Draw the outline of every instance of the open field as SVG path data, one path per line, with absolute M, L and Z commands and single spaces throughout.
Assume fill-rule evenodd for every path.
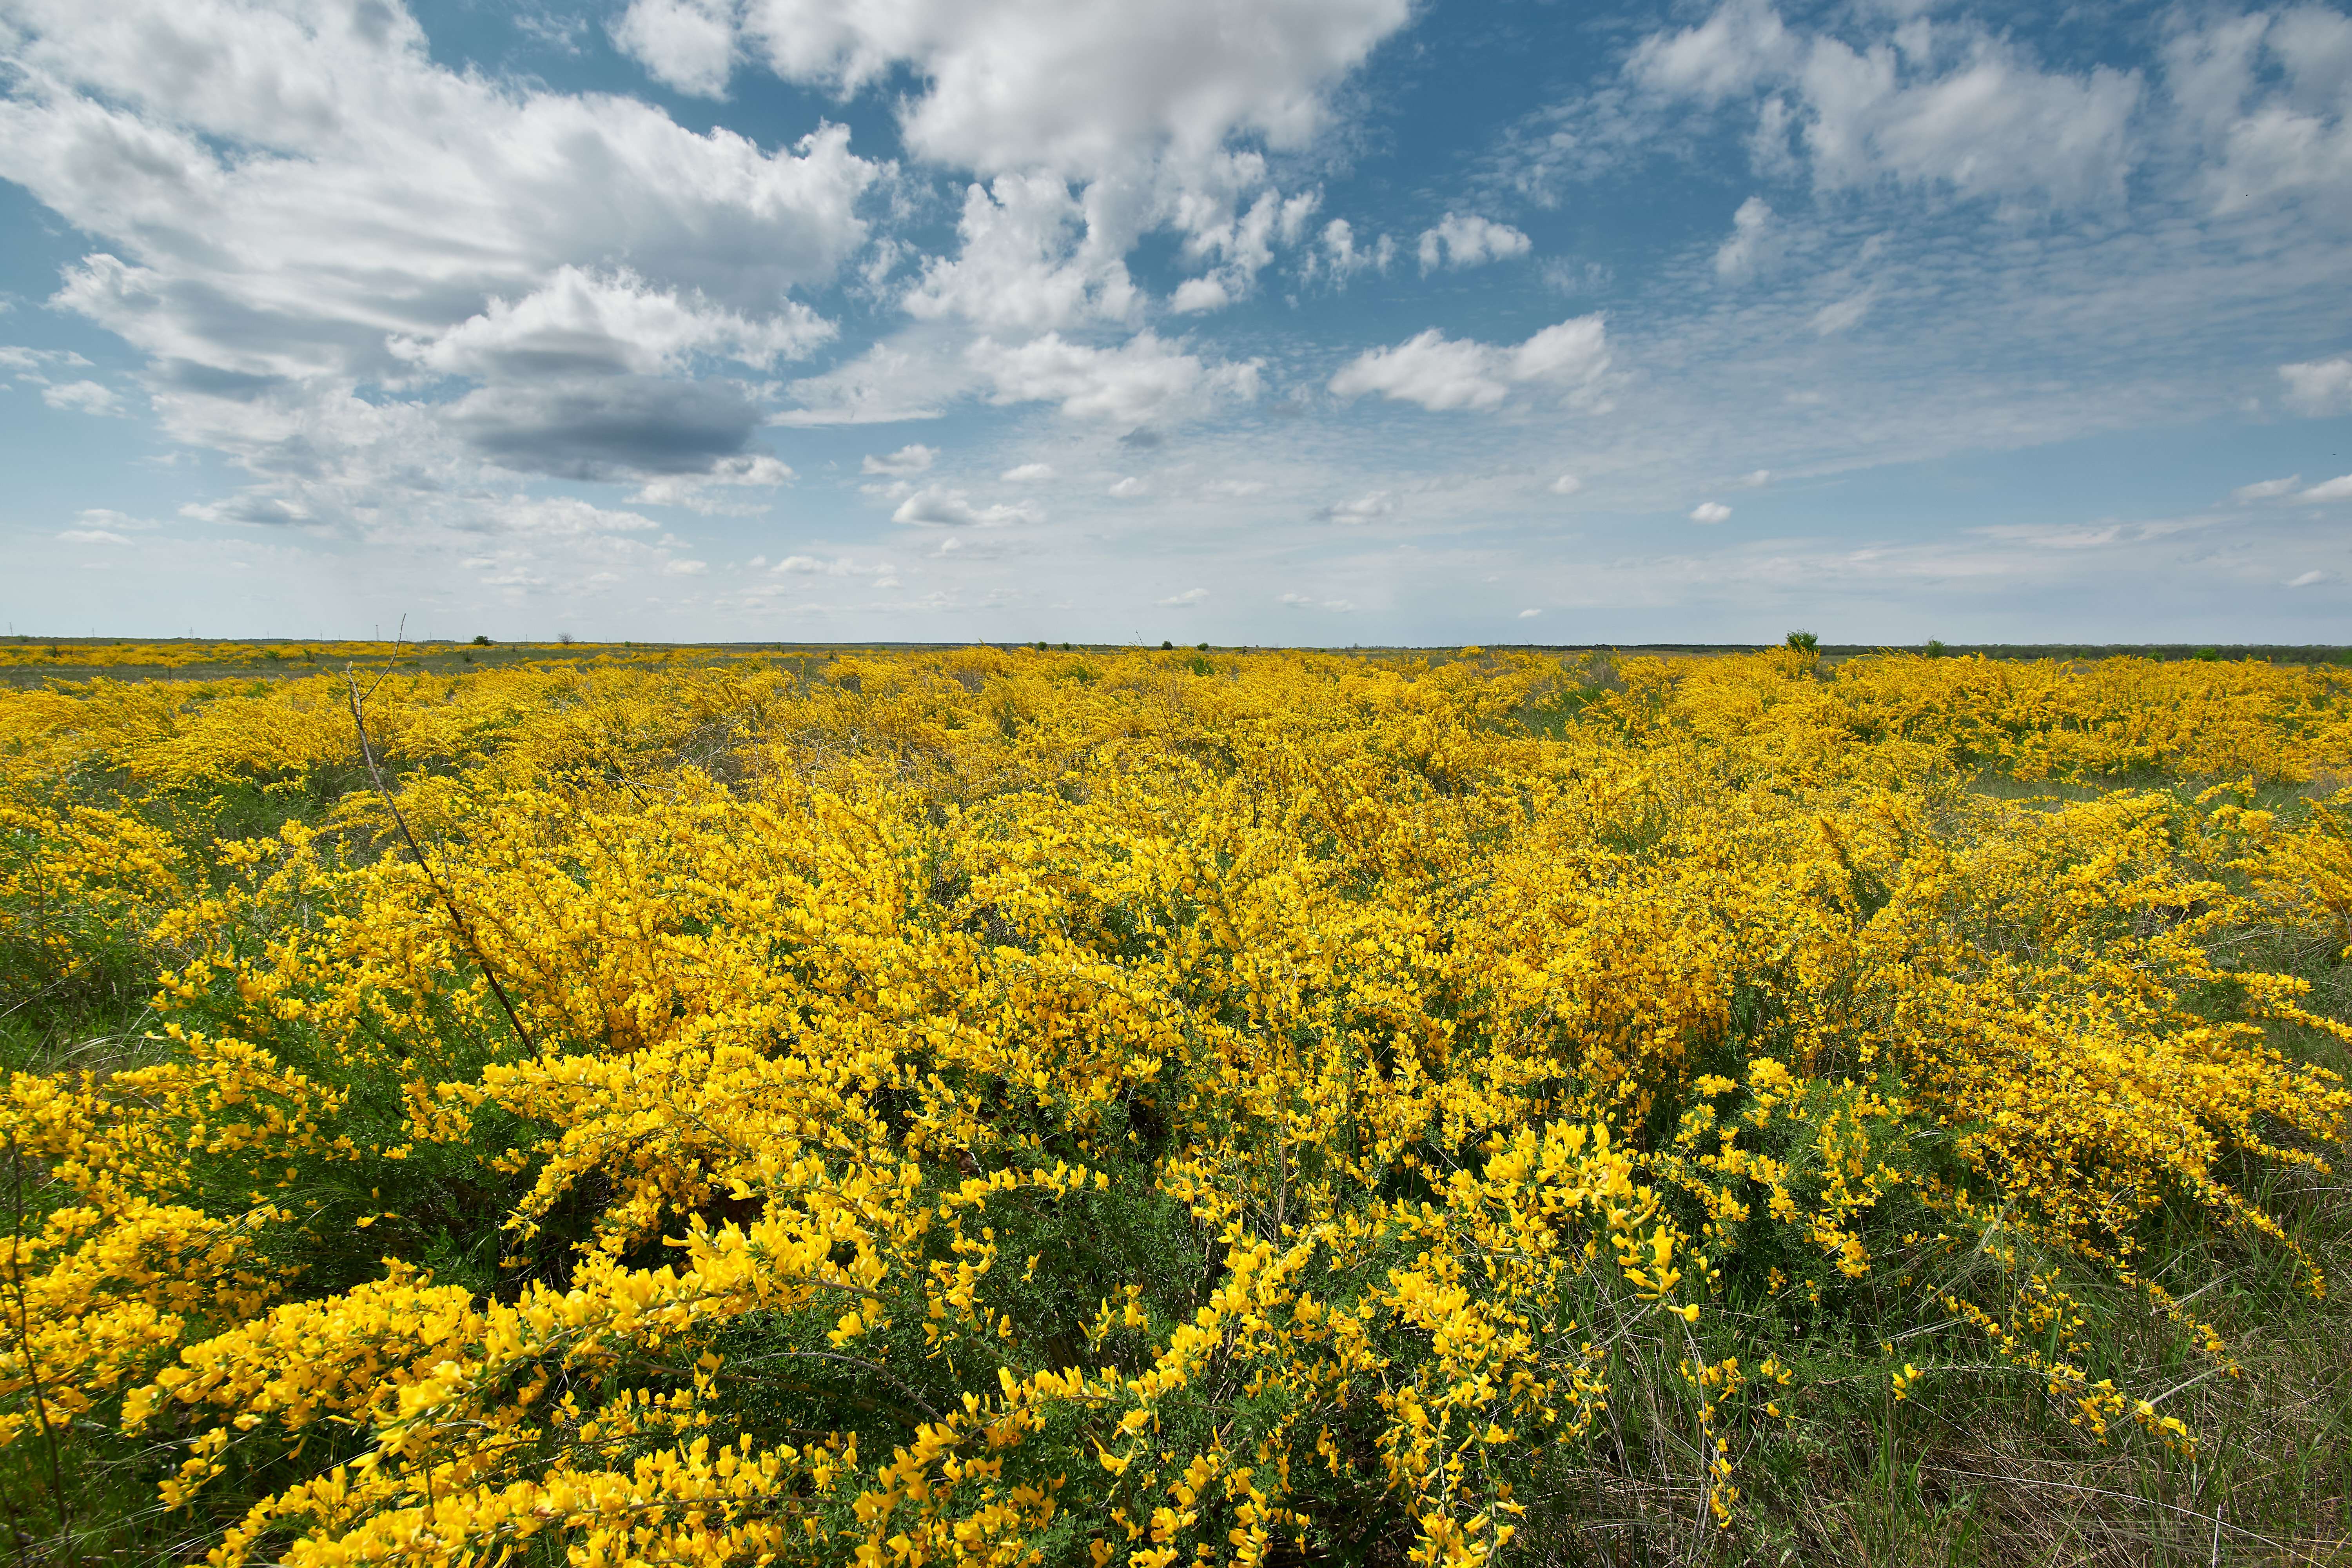
M 278 679 L 359 668 L 457 673 L 485 671 L 520 663 L 594 666 L 658 658 L 698 664 L 728 663 L 748 658 L 828 659 L 841 654 L 946 652 L 963 645 L 783 643 L 671 645 L 552 643 L 472 644 L 449 641 L 384 641 L 71 638 L 12 636 L 0 638 L 0 687 L 41 688 L 63 679 Z M 2352 666 L 2352 647 L 2267 645 L 2220 647 L 2181 645 L 1969 645 L 1932 649 L 1889 649 L 1863 645 L 1822 645 L 1819 651 L 1827 666 L 1889 652 L 2084 663 L 2116 658 Z M 1567 657 L 1691 658 L 1770 651 L 1752 645 L 1687 644 L 1622 647 L 1597 645 L 1528 645 L 1496 651 Z M 1380 658 L 1446 657 L 1447 649 L 1359 647 L 1344 650 L 1352 656 Z M 1139 650 L 1124 646 L 1057 644 L 1054 650 L 1102 656 Z
M 0 1002 L 9 1214 L 0 1298 L 0 1509 L 27 1562 L 618 1563 L 2352 1563 L 2352 668 L 2329 658 L 2016 660 L 1885 654 L 1337 653 L 76 643 L 0 644 Z

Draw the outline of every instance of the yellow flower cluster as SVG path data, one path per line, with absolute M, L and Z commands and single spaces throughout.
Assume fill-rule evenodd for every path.
M 2294 976 L 2247 965 L 2234 936 L 2256 929 L 2352 948 L 2352 845 L 2342 808 L 2284 799 L 2352 749 L 2352 680 L 2258 665 L 2001 665 L 1978 659 L 1444 660 L 981 650 L 864 658 L 536 664 L 376 680 L 364 716 L 399 824 L 361 765 L 350 685 L 326 675 L 241 687 L 101 682 L 0 695 L 0 963 L 26 994 L 146 963 L 138 1060 L 16 1074 L 0 1104 L 16 1178 L 0 1445 L 105 1426 L 148 1442 L 161 1502 L 206 1522 L 214 1563 L 499 1563 L 531 1542 L 576 1563 L 1256 1563 L 1304 1551 L 1475 1565 L 1545 1522 L 1563 1479 L 1647 1445 L 1719 1526 L 1738 1523 L 1741 1466 L 1803 1415 L 1797 1344 L 1889 1340 L 1874 1384 L 1903 1399 L 1966 1339 L 2086 1442 L 2133 1432 L 2187 1449 L 2184 1426 L 2089 1363 L 2066 1280 L 2123 1281 L 2219 1366 L 2229 1352 L 2147 1264 L 2165 1205 L 2285 1256 L 2294 1244 L 2239 1179 L 2251 1163 L 2328 1163 L 2352 1128 L 2352 1093 L 2280 1041 L 2352 1037 Z M 1979 786 L 1981 775 L 2105 783 L 2072 802 Z

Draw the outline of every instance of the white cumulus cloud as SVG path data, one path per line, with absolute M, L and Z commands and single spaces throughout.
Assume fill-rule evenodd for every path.
M 765 510 L 767 500 L 744 496 L 739 492 L 757 489 L 772 489 L 793 481 L 795 472 L 780 459 L 761 453 L 720 459 L 709 472 L 662 476 L 646 480 L 627 500 L 632 504 L 681 507 L 706 515 L 722 514 L 747 515 Z
M 726 128 L 693 132 L 648 102 L 606 93 L 570 93 L 436 60 L 414 14 L 393 0 L 117 0 L 100 9 L 58 0 L 21 0 L 0 35 L 11 90 L 0 123 L 0 171 L 93 241 L 54 299 L 146 356 L 144 377 L 164 435 L 222 455 L 251 478 L 248 495 L 216 504 L 223 514 L 510 528 L 499 471 L 639 479 L 702 471 L 744 454 L 760 417 L 743 386 L 693 378 L 706 357 L 763 368 L 821 342 L 831 330 L 791 291 L 828 282 L 869 237 L 858 203 L 881 171 L 849 152 L 847 130 L 831 125 L 772 152 Z M 413 398 L 408 385 L 427 374 L 480 381 L 467 399 Z
M 1312 264 L 1328 272 L 1336 283 L 1343 287 L 1353 275 L 1368 270 L 1386 274 L 1393 260 L 1396 247 L 1393 237 L 1384 234 L 1369 245 L 1359 246 L 1352 225 L 1346 219 L 1335 218 L 1327 223 L 1321 234 L 1319 249 Z
M 2278 374 L 2287 384 L 2287 402 L 2297 411 L 2313 415 L 2329 414 L 2352 405 L 2352 357 L 2339 357 L 2328 360 L 2279 365 Z
M 910 495 L 893 512 L 892 522 L 953 527 L 994 526 L 1038 521 L 1039 513 L 1025 505 L 1002 504 L 974 506 L 966 491 L 932 484 Z
M 735 51 L 735 6 L 728 0 L 635 0 L 611 27 L 614 43 L 623 53 L 638 60 L 654 78 L 684 93 L 714 98 L 725 96 Z
M 1718 502 L 1710 500 L 1700 503 L 1689 514 L 1690 521 L 1707 525 L 1718 524 L 1728 520 L 1732 513 L 1732 508 Z
M 867 455 L 862 459 L 861 471 L 866 474 L 901 477 L 923 472 L 931 468 L 938 455 L 935 448 L 917 443 L 908 445 L 886 455 Z
M 1107 186 L 1076 194 L 1060 174 L 1007 174 L 968 187 L 958 228 L 961 247 L 955 256 L 927 260 L 921 279 L 904 298 L 905 308 L 918 318 L 956 317 L 999 334 L 1065 330 L 1085 323 L 1127 321 L 1141 309 L 1142 296 L 1129 278 L 1123 257 L 1140 219 Z
M 1661 98 L 1716 104 L 1744 98 L 1759 101 L 1759 134 L 1750 144 L 1760 168 L 1802 165 L 1822 190 L 1859 189 L 1884 183 L 1946 186 L 1965 195 L 2064 206 L 2118 203 L 2142 152 L 2133 128 L 2146 89 L 2140 73 L 2102 65 L 2080 73 L 2049 69 L 2008 38 L 1972 21 L 1918 18 L 1901 28 L 1871 26 L 1882 14 L 1861 10 L 1859 36 L 1792 28 L 1763 0 L 1727 0 L 1702 23 L 1676 32 L 1652 34 L 1635 47 L 1626 68 L 1633 83 Z
M 2352 18 L 2321 5 L 2288 5 L 2274 9 L 2217 13 L 2173 28 L 2164 51 L 2168 89 L 2185 130 L 2196 145 L 2204 194 L 2216 212 L 2226 213 L 2284 201 L 2305 201 L 2340 218 L 2352 215 Z
M 1327 121 L 1326 92 L 1411 16 L 1410 0 L 1066 0 L 1052 5 L 1006 0 L 635 0 L 614 30 L 619 45 L 674 87 L 708 93 L 723 89 L 728 61 L 754 60 L 782 78 L 850 94 L 904 67 L 918 86 L 897 105 L 902 133 L 910 150 L 932 161 L 988 172 L 1036 168 L 1087 176 L 1120 172 L 1145 159 L 1206 160 L 1237 134 L 1255 134 L 1279 149 L 1299 146 Z
M 796 405 L 771 416 L 772 423 L 792 427 L 886 423 L 943 418 L 948 404 L 969 389 L 975 378 L 969 366 L 942 353 L 936 343 L 902 338 L 876 343 L 857 356 L 819 374 L 793 380 L 783 389 Z
M 1563 390 L 1573 399 L 1589 400 L 1612 363 L 1602 315 L 1593 313 L 1545 328 L 1517 346 L 1491 345 L 1473 340 L 1450 340 L 1436 329 L 1426 330 L 1395 347 L 1369 350 L 1334 374 L 1328 385 L 1332 393 L 1350 398 L 1372 393 L 1433 410 L 1489 409 L 1500 405 L 1518 386 L 1548 386 Z
M 81 380 L 43 387 L 42 400 L 52 408 L 91 415 L 118 416 L 124 412 L 120 395 L 98 382 Z
M 1740 280 L 1761 271 L 1774 258 L 1780 247 L 1772 207 L 1762 197 L 1751 195 L 1735 212 L 1733 231 L 1719 247 L 1714 258 L 1717 275 L 1727 280 Z
M 1254 400 L 1261 387 L 1257 361 L 1212 364 L 1147 331 L 1112 349 L 1069 342 L 1053 331 L 1015 346 L 981 338 L 966 353 L 966 362 L 988 381 L 995 402 L 1046 401 L 1057 404 L 1065 416 L 1133 426 L 1200 416 L 1221 402 Z
M 1187 259 L 1216 263 L 1211 273 L 1184 280 L 1171 298 L 1171 310 L 1179 314 L 1212 311 L 1251 295 L 1260 272 L 1273 260 L 1276 246 L 1297 246 L 1302 238 L 1307 223 L 1320 203 L 1320 192 L 1305 192 L 1285 198 L 1275 189 L 1261 190 L 1245 208 L 1240 205 L 1238 190 L 1230 202 L 1222 196 L 1189 192 L 1175 201 L 1174 220 L 1186 232 L 1181 252 Z
M 1528 236 L 1513 226 L 1473 215 L 1448 213 L 1433 226 L 1423 232 L 1416 246 L 1421 270 L 1425 274 L 1443 266 L 1453 268 L 1472 268 L 1524 255 L 1532 247 Z
M 436 372 L 482 378 L 632 373 L 652 374 L 679 371 L 699 353 L 767 369 L 782 358 L 797 358 L 832 336 L 835 329 L 805 306 L 787 299 L 773 314 L 755 318 L 717 304 L 697 291 L 656 288 L 626 268 L 600 274 L 566 263 L 541 286 L 515 301 L 493 295 L 483 310 L 428 339 L 394 334 L 386 342 L 394 355 Z

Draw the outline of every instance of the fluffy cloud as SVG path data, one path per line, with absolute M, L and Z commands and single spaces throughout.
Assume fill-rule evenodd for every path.
M 1155 601 L 1157 605 L 1163 607 L 1189 608 L 1198 606 L 1210 597 L 1209 590 L 1203 587 L 1193 587 Z
M 2297 411 L 2313 415 L 2330 414 L 2352 405 L 2352 357 L 2339 357 L 2329 360 L 2279 365 L 2278 374 L 2287 385 L 2287 402 Z
M 725 0 L 635 0 L 611 28 L 614 42 L 622 52 L 638 60 L 655 79 L 685 93 L 715 98 L 724 96 L 733 65 L 736 29 L 735 6 Z
M 708 355 L 767 369 L 782 358 L 797 358 L 833 335 L 834 328 L 799 302 L 785 300 L 773 314 L 755 319 L 715 304 L 698 292 L 654 288 L 626 268 L 601 276 L 565 263 L 546 283 L 514 303 L 494 295 L 485 310 L 432 338 L 391 337 L 387 345 L 395 355 L 433 372 L 486 379 L 525 379 L 549 375 L 657 374 L 681 371 L 698 355 Z
M 117 393 L 100 384 L 87 379 L 43 387 L 42 400 L 52 408 L 93 415 L 120 416 L 124 411 Z
M 810 353 L 835 331 L 793 292 L 830 284 L 872 237 L 860 205 L 886 171 L 854 154 L 837 125 L 772 151 L 727 129 L 691 132 L 646 101 L 559 92 L 436 63 L 415 17 L 394 0 L 330 0 L 294 8 L 263 0 L 128 0 L 99 16 L 62 0 L 23 0 L 0 38 L 12 89 L 0 109 L 0 169 L 103 246 L 68 274 L 58 300 L 143 351 L 157 414 L 173 437 L 222 452 L 253 478 L 245 495 L 208 504 L 219 518 L 349 523 L 460 512 L 503 472 L 633 484 L 643 504 L 736 511 L 782 467 L 754 446 L 757 427 L 933 416 L 962 396 L 1052 403 L 1071 417 L 1135 427 L 1193 418 L 1258 395 L 1257 363 L 1219 363 L 1145 331 L 1107 343 L 1080 334 L 1133 326 L 1146 308 L 1123 259 L 1140 234 L 1171 226 L 1194 267 L 1173 305 L 1201 311 L 1245 297 L 1286 246 L 1343 275 L 1387 256 L 1315 241 L 1319 192 L 1276 190 L 1262 151 L 1300 147 L 1327 120 L 1329 90 L 1410 16 L 1410 0 L 1076 0 L 1049 13 L 1007 0 L 635 0 L 611 26 L 614 44 L 674 89 L 717 97 L 747 59 L 796 81 L 856 94 L 904 68 L 919 85 L 897 107 L 910 152 L 983 176 L 965 192 L 954 250 L 890 281 L 908 252 L 895 240 L 865 254 L 863 293 L 901 303 L 919 326 L 775 395 L 745 377 Z M 50 395 L 98 410 L 96 383 Z
M 2166 50 L 2166 85 L 2198 154 L 2206 195 L 2216 210 L 2227 212 L 2283 199 L 2315 198 L 2339 218 L 2352 215 L 2352 16 L 2305 4 L 2268 12 L 2222 16 L 2176 31 Z
M 2352 500 L 2352 473 L 2327 480 L 2299 492 L 2294 498 L 2298 502 L 2321 503 Z
M 867 475 L 903 477 L 926 471 L 932 467 L 938 455 L 936 449 L 918 443 L 907 445 L 887 455 L 867 455 L 862 459 L 861 471 Z
M 1714 263 L 1717 276 L 1727 280 L 1741 280 L 1757 273 L 1768 265 L 1779 248 L 1772 207 L 1759 196 L 1750 195 L 1735 212 L 1733 231 L 1717 248 Z
M 1016 0 L 635 0 L 614 29 L 615 41 L 661 79 L 683 90 L 719 95 L 734 62 L 755 61 L 784 79 L 853 96 L 904 68 L 922 86 L 895 103 L 904 141 L 919 158 L 989 177 L 967 191 L 957 256 L 930 259 L 905 303 L 920 317 L 955 316 L 998 338 L 1070 330 L 1087 322 L 1134 322 L 1142 305 L 1122 260 L 1142 232 L 1171 224 L 1183 235 L 1183 255 L 1211 268 L 1181 283 L 1171 304 L 1180 313 L 1213 311 L 1250 294 L 1276 244 L 1297 244 L 1320 195 L 1270 190 L 1260 153 L 1231 150 L 1234 138 L 1260 138 L 1272 149 L 1300 148 L 1327 120 L 1328 90 L 1411 16 L 1410 0 L 1076 0 L 1044 7 Z
M 724 87 L 716 35 L 725 29 L 728 59 L 754 58 L 782 78 L 849 93 L 877 83 L 903 65 L 922 86 L 898 105 L 908 147 L 927 159 L 989 173 L 1045 169 L 1087 178 L 1123 171 L 1158 153 L 1192 162 L 1211 157 L 1235 133 L 1256 133 L 1276 147 L 1298 147 L 1326 119 L 1325 91 L 1410 17 L 1410 0 L 1070 0 L 1048 7 L 1014 0 L 634 0 L 614 31 L 617 44 L 680 90 L 715 93 Z
M 1589 388 L 1607 372 L 1611 359 L 1602 315 L 1597 313 L 1567 321 L 1538 331 L 1509 353 L 1504 374 L 1513 383 Z
M 1118 479 L 1108 488 L 1108 493 L 1116 499 L 1133 499 L 1148 493 L 1149 485 L 1141 479 L 1135 476 L 1126 476 Z
M 948 403 L 962 394 L 974 380 L 972 372 L 936 342 L 906 336 L 875 344 L 856 357 L 823 374 L 789 382 L 784 391 L 798 405 L 773 415 L 772 423 L 791 426 L 887 423 L 942 417 Z
M 1732 509 L 1726 505 L 1711 500 L 1700 503 L 1689 514 L 1690 521 L 1702 524 L 1710 525 L 1718 524 L 1728 520 L 1732 514 Z
M 1509 389 L 1499 374 L 1503 351 L 1472 340 L 1449 340 L 1433 327 L 1391 349 L 1369 350 L 1334 374 L 1328 385 L 1335 395 L 1350 398 L 1374 392 L 1390 398 L 1413 402 L 1432 410 L 1493 407 L 1507 396 Z
M 1234 200 L 1188 192 L 1176 198 L 1173 218 L 1187 232 L 1181 253 L 1189 259 L 1219 262 L 1211 273 L 1184 280 L 1171 298 L 1171 309 L 1179 313 L 1214 310 L 1251 294 L 1259 274 L 1273 259 L 1276 245 L 1297 246 L 1320 201 L 1320 193 L 1309 192 L 1285 198 L 1270 188 L 1260 192 L 1244 211 Z M 1247 177 L 1255 175 L 1255 163 L 1240 171 Z
M 1641 41 L 1629 61 L 1629 75 L 1656 90 L 1712 102 L 1751 90 L 1760 80 L 1789 75 L 1800 67 L 1807 49 L 1770 6 L 1749 0 L 1732 0 L 1698 25 L 1677 33 L 1651 35 Z
M 932 258 L 903 303 L 918 318 L 957 317 L 995 332 L 1036 332 L 1097 321 L 1126 321 L 1137 315 L 1143 300 L 1128 275 L 1123 258 L 1140 219 L 1111 188 L 1093 187 L 1077 195 L 1059 174 L 1002 174 L 990 184 L 968 187 L 959 225 L 960 252 L 952 258 Z
M 369 374 L 396 368 L 392 341 L 437 335 L 483 312 L 488 301 L 532 294 L 584 254 L 743 309 L 828 278 L 866 236 L 854 205 L 876 174 L 832 127 L 773 154 L 725 130 L 696 135 L 641 101 L 508 90 L 433 63 L 415 18 L 381 0 L 334 0 L 287 13 L 236 0 L 126 0 L 99 17 L 63 0 L 27 0 L 16 60 L 27 83 L 0 114 L 0 169 L 77 225 L 130 253 L 131 269 L 75 280 L 66 300 L 151 352 L 251 374 Z
M 640 475 L 706 475 L 741 454 L 763 413 L 749 388 L 724 378 L 689 381 L 630 376 L 538 384 L 501 384 L 478 389 L 447 407 L 443 421 L 482 458 L 513 471 L 578 479 L 610 479 Z
M 1352 226 L 1345 219 L 1334 218 L 1326 225 L 1321 234 L 1319 252 L 1308 258 L 1307 268 L 1310 276 L 1318 270 L 1326 272 L 1341 287 L 1357 273 L 1368 270 L 1386 274 L 1393 259 L 1396 246 L 1392 237 L 1383 234 L 1375 243 L 1359 247 Z
M 1041 462 L 1032 462 L 1016 466 L 1000 474 L 1000 479 L 1006 482 L 1024 483 L 1049 481 L 1057 477 L 1056 471 L 1051 465 Z
M 1394 347 L 1367 351 L 1330 377 L 1329 391 L 1350 399 L 1371 392 L 1433 410 L 1490 409 L 1501 404 L 1517 386 L 1547 386 L 1564 390 L 1572 402 L 1590 402 L 1612 363 L 1602 315 L 1594 314 L 1558 323 L 1511 347 L 1447 338 L 1436 329 L 1427 330 Z
M 413 16 L 389 0 L 327 0 L 295 7 L 246 0 L 123 0 L 99 12 L 61 0 L 23 0 L 0 40 L 13 89 L 0 108 L 0 172 L 105 247 L 68 271 L 56 300 L 145 353 L 150 393 L 169 435 L 226 454 L 258 481 L 235 510 L 332 521 L 446 514 L 483 480 L 481 464 L 564 476 L 710 472 L 741 456 L 757 412 L 746 388 L 685 379 L 706 358 L 766 367 L 821 342 L 831 330 L 788 291 L 828 281 L 868 234 L 856 206 L 877 174 L 833 127 L 772 153 L 725 129 L 695 133 L 643 101 L 541 91 L 436 64 Z M 482 384 L 449 405 L 410 395 L 421 376 L 458 376 Z
M 2145 89 L 2140 75 L 2101 66 L 2080 75 L 2045 69 L 2006 39 L 1970 21 L 1937 21 L 1922 16 L 1861 41 L 1793 29 L 1763 0 L 1727 0 L 1699 25 L 1643 38 L 1628 59 L 1628 79 L 1660 98 L 1712 104 L 1758 98 L 1759 135 L 1750 141 L 1760 165 L 1803 163 L 1822 189 L 1864 187 L 1884 182 L 1943 185 L 1965 195 L 2065 205 L 2117 202 L 2139 154 L 2131 126 Z
M 1444 266 L 1454 268 L 1472 268 L 1524 255 L 1532 247 L 1528 237 L 1515 227 L 1475 216 L 1448 213 L 1436 226 L 1421 233 L 1416 246 L 1421 270 L 1425 274 Z
M 1066 341 L 1055 332 L 1012 347 L 983 338 L 972 345 L 965 359 L 992 386 L 995 402 L 1044 401 L 1056 403 L 1066 416 L 1134 426 L 1198 416 L 1223 401 L 1253 401 L 1261 388 L 1257 361 L 1211 364 L 1146 331 L 1116 348 L 1099 348 Z
M 1563 496 L 1576 494 L 1584 488 L 1582 479 L 1573 473 L 1563 473 L 1558 477 L 1547 487 L 1551 493 Z
M 681 507 L 704 514 L 748 515 L 764 509 L 766 499 L 740 497 L 740 491 L 754 489 L 770 489 L 793 480 L 793 470 L 778 459 L 763 454 L 740 456 L 720 460 L 708 472 L 682 475 L 669 475 L 646 480 L 627 500 L 633 504 Z
M 908 497 L 891 516 L 894 522 L 953 527 L 992 526 L 1038 521 L 1039 515 L 1032 507 L 1001 504 L 975 507 L 965 491 L 932 484 Z

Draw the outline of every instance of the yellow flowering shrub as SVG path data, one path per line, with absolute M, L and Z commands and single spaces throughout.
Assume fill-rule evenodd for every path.
M 0 1449 L 114 1433 L 216 1563 L 1253 1563 L 1306 1554 L 1464 1565 L 1541 1541 L 1595 1476 L 1663 1477 L 1714 1530 L 1739 1530 L 1758 1466 L 1862 1366 L 1896 1401 L 1965 1363 L 2074 1442 L 2193 1451 L 2199 1436 L 2082 1327 L 2085 1289 L 2135 1295 L 2214 1372 L 2232 1351 L 2190 1300 L 2211 1258 L 2179 1251 L 2179 1216 L 2332 1289 L 2248 1173 L 2335 1166 L 2352 1125 L 2352 1096 L 2310 1046 L 2352 1039 L 2296 973 L 2248 962 L 2252 931 L 2336 963 L 2352 947 L 2352 863 L 2342 807 L 2287 796 L 2352 751 L 2352 689 L 2339 671 L 2115 661 L 2082 668 L 1887 657 L 1826 669 L 1798 653 L 1607 666 L 1477 653 L 1445 661 L 985 650 L 808 658 L 605 658 L 369 675 L 366 728 L 399 822 L 362 766 L 350 682 L 324 674 L 246 686 L 92 681 L 0 696 L 0 983 L 46 1006 L 109 973 L 139 1002 L 119 1060 L 26 1062 L 0 1098 L 15 1183 Z

